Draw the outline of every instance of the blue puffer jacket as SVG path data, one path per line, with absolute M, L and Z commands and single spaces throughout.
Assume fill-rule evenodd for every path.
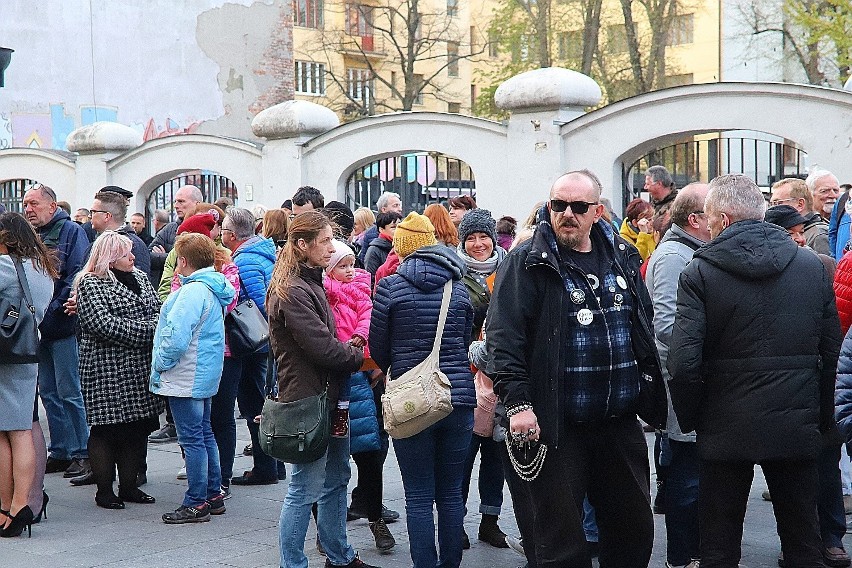
M 266 318 L 265 301 L 276 259 L 276 248 L 274 243 L 271 239 L 255 236 L 246 241 L 234 252 L 233 261 L 237 266 L 242 283 L 239 293 L 239 301 L 244 301 L 248 297 L 257 305 Z
M 349 411 L 350 425 L 350 454 L 379 450 L 381 446 L 380 434 L 373 389 L 371 388 L 368 375 L 364 372 L 358 372 L 351 375 L 349 379 L 350 401 Z
M 436 332 L 444 285 L 450 279 L 455 281 L 440 350 L 440 368 L 449 377 L 452 387 L 452 402 L 454 407 L 476 407 L 476 400 L 473 379 L 467 355 L 473 320 L 473 310 L 466 288 L 461 279 L 465 271 L 465 264 L 444 246 L 437 245 L 420 249 L 406 257 L 396 273 L 381 280 L 375 293 L 369 340 L 371 355 L 382 370 L 392 369 L 392 377 L 398 377 L 423 361 L 430 353 Z

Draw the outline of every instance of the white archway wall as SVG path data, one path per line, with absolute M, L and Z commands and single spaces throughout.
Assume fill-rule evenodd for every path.
M 604 194 L 612 199 L 615 206 L 621 206 L 621 164 L 633 161 L 645 153 L 678 137 L 714 131 L 751 130 L 767 133 L 794 141 L 807 151 L 810 164 L 820 166 L 836 173 L 841 181 L 852 180 L 852 163 L 849 159 L 849 148 L 852 143 L 852 93 L 834 89 L 788 84 L 731 84 L 722 83 L 679 87 L 628 99 L 583 116 L 565 125 L 562 130 L 566 163 L 569 169 L 588 168 L 599 175 L 604 186 Z
M 39 150 L 21 149 L 9 149 L 0 151 L 0 181 L 4 181 L 16 179 L 28 179 L 35 180 L 52 188 L 57 194 L 59 200 L 69 200 L 74 193 L 76 181 L 75 165 L 73 161 L 58 155 Z M 72 207 L 84 206 L 72 203 Z
M 241 205 L 250 207 L 258 200 L 254 190 L 262 188 L 262 152 L 252 144 L 211 136 L 179 136 L 152 142 L 108 162 L 111 183 L 135 192 L 134 203 L 137 211 L 143 211 L 149 194 L 161 184 L 182 172 L 198 169 L 210 170 L 231 180 L 236 185 Z M 246 190 L 249 185 L 252 189 L 252 200 L 248 199 Z
M 501 181 L 506 177 L 506 130 L 504 126 L 490 121 L 430 113 L 402 113 L 365 120 L 338 128 L 309 142 L 303 153 L 302 161 L 303 183 L 313 185 L 337 200 L 344 201 L 347 178 L 359 167 L 375 160 L 414 151 L 435 151 L 460 159 L 469 165 L 475 178 L 477 202 L 482 207 L 490 209 L 496 214 L 515 211 L 517 207 L 511 197 L 501 192 Z

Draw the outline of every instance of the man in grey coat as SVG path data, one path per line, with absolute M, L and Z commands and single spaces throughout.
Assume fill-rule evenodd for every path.
M 663 375 L 667 382 L 670 377 L 665 367 L 676 313 L 678 281 L 681 273 L 692 258 L 694 251 L 711 239 L 703 206 L 709 188 L 707 184 L 695 183 L 682 188 L 674 200 L 671 209 L 672 225 L 649 260 L 646 275 L 646 284 L 652 299 L 654 310 L 653 320 L 655 340 L 663 368 Z M 695 432 L 682 432 L 669 400 L 667 427 L 668 452 L 664 451 L 660 461 L 667 461 L 665 517 L 667 537 L 667 566 L 693 568 L 698 565 L 699 549 L 698 504 L 698 457 L 695 448 Z

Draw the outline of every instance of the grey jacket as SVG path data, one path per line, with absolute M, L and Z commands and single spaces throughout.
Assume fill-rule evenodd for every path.
M 690 235 L 677 225 L 672 225 L 649 259 L 646 274 L 646 284 L 652 299 L 654 311 L 653 321 L 655 340 L 662 364 L 662 368 L 668 395 L 668 383 L 670 376 L 666 367 L 670 341 L 676 313 L 677 291 L 680 274 L 692 258 L 695 250 L 705 243 Z M 696 438 L 695 432 L 682 433 L 672 407 L 670 394 L 668 400 L 668 409 L 667 430 L 669 438 L 676 441 L 694 442 Z M 690 246 L 678 240 L 688 241 L 692 246 Z
M 804 233 L 806 244 L 818 253 L 831 256 L 828 238 L 828 223 L 822 219 L 818 213 L 813 212 L 806 216 L 806 222 L 804 225 Z

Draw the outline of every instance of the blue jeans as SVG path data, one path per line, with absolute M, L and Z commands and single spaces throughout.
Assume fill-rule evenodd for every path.
M 583 503 L 583 516 L 582 523 L 586 541 L 595 543 L 599 542 L 599 534 L 595 510 L 590 503 L 587 496 L 585 497 Z
M 472 471 L 477 453 L 480 453 L 480 462 L 478 484 L 480 503 L 479 512 L 483 514 L 499 516 L 502 507 L 504 478 L 499 450 L 499 446 L 501 442 L 497 442 L 492 439 L 473 434 L 465 465 L 465 475 L 462 490 L 463 499 L 467 502 Z
M 464 510 L 462 487 L 467 456 L 471 441 L 473 422 L 473 408 L 455 408 L 451 414 L 418 434 L 409 438 L 392 440 L 400 469 L 405 493 L 407 521 L 411 557 L 415 568 L 458 568 L 462 558 L 462 537 Z M 436 552 L 433 505 L 437 506 L 438 520 L 438 552 Z
M 211 398 L 199 399 L 184 397 L 169 397 L 178 437 L 178 442 L 185 452 L 185 458 L 188 486 L 183 502 L 183 506 L 198 506 L 207 500 L 220 494 L 221 478 L 218 449 L 214 438 L 210 421 L 211 411 Z
M 78 369 L 78 354 L 76 337 L 72 336 L 67 338 L 41 342 L 38 352 L 39 363 L 38 370 L 38 380 L 39 392 L 46 411 L 50 435 L 50 457 L 61 459 L 88 458 L 88 438 L 89 434 Z
M 846 525 L 839 463 L 841 451 L 840 444 L 834 444 L 823 448 L 817 460 L 817 465 L 819 480 L 819 487 L 817 505 L 820 531 L 824 547 L 843 547 L 842 539 L 846 532 Z
M 276 460 L 263 452 L 259 444 L 258 435 L 259 424 L 254 422 L 254 418 L 261 414 L 266 394 L 268 352 L 254 353 L 237 358 L 232 358 L 232 372 L 238 375 L 238 382 L 237 401 L 240 413 L 246 420 L 252 443 L 253 475 L 263 479 L 277 479 L 277 467 Z
M 233 467 L 237 436 L 236 435 L 236 422 L 234 414 L 234 408 L 236 400 L 241 376 L 239 360 L 231 357 L 225 357 L 222 375 L 218 391 L 212 398 L 211 405 L 211 426 L 218 448 L 221 471 L 222 484 L 228 487 L 233 476 Z
M 696 447 L 696 443 L 669 439 L 668 444 L 671 459 L 667 469 L 668 473 L 666 480 L 666 511 L 665 518 L 667 541 L 667 561 L 674 566 L 683 566 L 700 557 L 699 520 L 699 459 Z
M 347 487 L 350 476 L 349 453 L 349 439 L 330 437 L 328 449 L 324 456 L 310 464 L 293 464 L 287 493 L 282 507 L 279 526 L 280 564 L 281 568 L 307 568 L 308 561 L 303 549 L 313 503 L 317 503 L 317 524 L 320 541 L 326 553 L 327 561 L 336 566 L 346 565 L 355 558 L 355 551 L 348 542 L 346 531 L 347 503 Z

